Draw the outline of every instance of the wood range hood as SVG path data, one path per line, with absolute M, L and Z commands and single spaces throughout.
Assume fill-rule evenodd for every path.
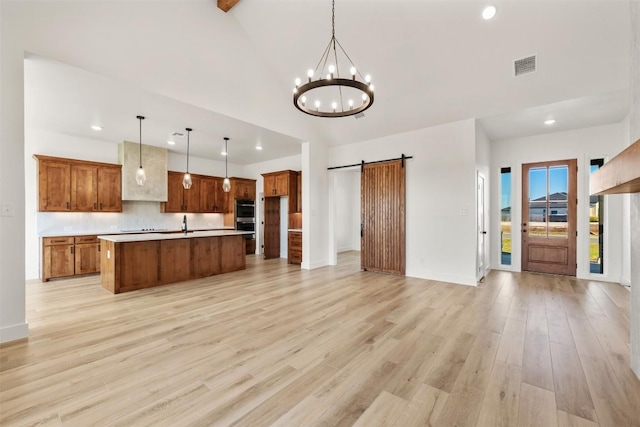
M 590 181 L 590 194 L 597 195 L 631 193 L 636 193 L 640 192 L 640 139 L 606 163 L 599 169 L 592 174 Z

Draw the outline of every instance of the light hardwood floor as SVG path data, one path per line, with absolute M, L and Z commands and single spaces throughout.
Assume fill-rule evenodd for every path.
M 27 303 L 30 339 L 0 346 L 0 425 L 141 426 L 386 426 L 640 426 L 640 382 L 629 369 L 629 292 L 618 285 L 555 276 L 492 272 L 478 288 L 359 271 L 357 252 L 340 255 L 340 266 L 305 271 L 278 259 L 265 261 L 250 255 L 247 270 L 179 284 L 114 295 L 101 288 L 98 276 L 45 283 L 27 283 Z

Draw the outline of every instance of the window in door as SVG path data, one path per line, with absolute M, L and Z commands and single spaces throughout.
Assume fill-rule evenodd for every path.
M 501 224 L 500 232 L 501 234 L 501 265 L 511 265 L 511 246 L 512 242 L 511 235 L 512 220 L 511 185 L 511 167 L 501 167 L 500 194 Z
M 604 226 L 603 222 L 604 204 L 604 196 L 590 195 L 589 200 L 589 259 L 590 273 L 597 274 L 603 274 L 604 242 Z M 599 169 L 604 163 L 604 159 L 592 159 L 590 162 L 590 174 Z

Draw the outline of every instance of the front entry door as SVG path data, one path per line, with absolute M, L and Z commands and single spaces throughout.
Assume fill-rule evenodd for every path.
M 569 160 L 528 164 L 523 164 L 522 185 L 522 219 L 521 224 L 522 246 L 522 270 L 526 271 L 576 276 L 576 247 L 577 161 Z

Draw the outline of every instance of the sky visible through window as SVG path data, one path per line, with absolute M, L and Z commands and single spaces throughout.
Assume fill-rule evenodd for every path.
M 501 173 L 501 208 L 510 207 L 511 205 L 511 173 Z
M 547 193 L 546 172 L 545 168 L 538 169 L 531 169 L 529 179 L 529 196 L 530 200 L 534 200 L 545 197 Z M 550 183 L 549 194 L 564 192 L 568 193 L 568 171 L 566 166 L 561 166 L 559 167 L 549 167 L 549 177 Z

